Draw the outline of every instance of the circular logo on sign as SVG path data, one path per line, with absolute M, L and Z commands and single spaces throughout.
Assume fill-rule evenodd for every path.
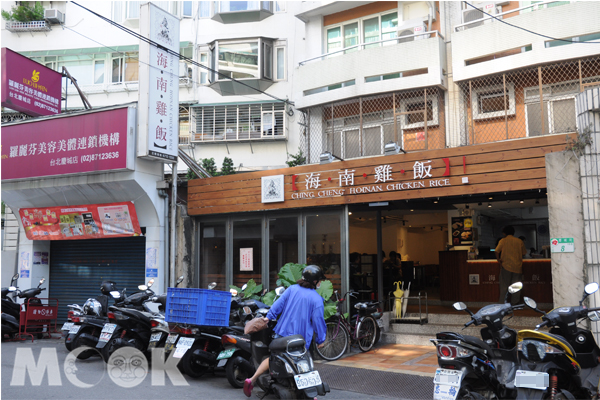
M 552 241 L 552 245 L 557 245 L 558 243 L 559 242 L 555 239 L 553 240 Z

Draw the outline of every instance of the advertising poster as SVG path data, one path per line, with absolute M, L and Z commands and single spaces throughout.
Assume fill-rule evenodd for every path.
M 141 231 L 133 202 L 85 205 L 58 207 L 36 208 L 23 208 L 19 210 L 20 217 L 28 239 L 33 240 L 69 240 L 137 236 L 141 235 Z M 48 253 L 39 253 L 40 264 L 44 258 L 47 264 Z
M 157 278 L 158 276 L 157 257 L 158 249 L 153 247 L 151 248 L 146 248 L 146 278 Z
M 451 221 L 452 221 L 451 231 L 452 233 L 452 245 L 456 246 L 469 245 L 473 244 L 473 221 L 471 217 L 453 217 Z
M 30 270 L 29 261 L 30 253 L 28 252 L 21 252 L 20 255 L 20 263 L 19 270 L 20 278 L 29 278 L 30 274 Z
M 240 271 L 253 271 L 253 248 L 240 248 Z

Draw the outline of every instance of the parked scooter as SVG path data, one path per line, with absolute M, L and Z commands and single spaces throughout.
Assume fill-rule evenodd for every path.
M 453 304 L 456 310 L 463 310 L 469 313 L 471 320 L 465 324 L 465 328 L 473 324 L 477 326 L 483 324 L 487 326 L 481 330 L 481 339 L 471 336 L 450 332 L 440 332 L 431 341 L 436 345 L 439 365 L 434 378 L 434 399 L 458 398 L 465 399 L 514 398 L 516 394 L 514 383 L 515 375 L 519 364 L 516 344 L 517 332 L 503 324 L 503 318 L 515 310 L 522 309 L 525 305 L 518 305 L 514 306 L 508 303 L 509 295 L 516 293 L 522 289 L 522 282 L 516 282 L 509 287 L 505 299 L 505 304 L 494 304 L 483 307 L 477 313 L 473 313 L 461 302 Z
M 111 281 L 103 281 L 100 288 L 101 294 L 98 298 L 89 298 L 79 310 L 75 304 L 70 307 L 74 308 L 68 312 L 68 317 L 73 325 L 69 327 L 67 322 L 62 329 L 70 328 L 65 339 L 65 346 L 70 351 L 82 346 L 94 348 L 98 342 L 99 335 L 107 320 L 108 296 L 112 297 L 116 303 L 121 300 L 121 293 L 116 288 L 116 283 Z M 91 349 L 80 352 L 77 356 L 78 359 L 86 359 L 99 353 Z
M 272 339 L 273 332 L 276 322 L 270 321 L 267 329 L 251 334 L 252 359 L 256 369 L 264 359 L 269 357 L 269 371 L 259 377 L 256 382 L 267 394 L 274 393 L 279 399 L 306 398 L 314 398 L 318 395 L 323 396 L 330 391 L 329 385 L 321 380 L 319 373 L 315 370 L 311 353 L 307 351 L 304 336 L 296 335 Z M 268 309 L 262 308 L 257 311 L 257 316 L 262 317 L 266 316 Z M 278 296 L 282 295 L 284 288 L 275 289 Z
M 95 347 L 100 350 L 103 360 L 107 362 L 112 354 L 118 349 L 124 347 L 133 347 L 143 352 L 147 350 L 150 339 L 152 326 L 151 319 L 157 315 L 150 312 L 145 303 L 151 300 L 155 294 L 150 288 L 154 282 L 153 278 L 145 285 L 139 285 L 140 291 L 127 298 L 124 303 L 134 305 L 142 304 L 144 311 L 123 307 L 113 306 L 109 307 L 108 318 L 108 322 L 104 324 Z
M 19 320 L 20 316 L 20 306 L 15 300 L 19 293 L 17 285 L 19 274 L 15 274 L 11 279 L 10 286 L 1 288 L 1 309 L 2 313 L 8 314 Z
M 45 282 L 45 278 L 41 279 L 37 287 L 28 289 L 24 291 L 20 291 L 15 285 L 19 274 L 15 274 L 11 280 L 11 286 L 6 288 L 2 288 L 2 338 L 6 334 L 11 339 L 18 335 L 20 331 L 20 315 L 21 311 L 26 311 L 29 305 L 40 305 L 43 303 L 36 296 L 46 289 L 39 287 Z M 27 333 L 36 334 L 38 338 L 43 337 L 43 327 L 36 327 L 29 330 Z M 23 303 L 19 304 L 14 301 L 15 297 L 25 299 Z
M 518 389 L 518 399 L 540 399 L 544 398 L 555 399 L 571 398 L 586 399 L 598 398 L 598 383 L 600 379 L 600 350 L 590 330 L 576 326 L 579 319 L 589 318 L 593 321 L 600 319 L 597 312 L 600 308 L 588 309 L 582 304 L 585 298 L 599 289 L 598 283 L 589 283 L 585 288 L 583 296 L 578 306 L 557 308 L 547 313 L 539 310 L 535 301 L 529 298 L 524 299 L 527 306 L 543 314 L 541 318 L 543 322 L 537 326 L 535 330 L 519 330 L 518 339 L 519 354 L 523 361 L 517 375 L 515 384 Z M 550 327 L 550 332 L 539 332 L 541 327 Z

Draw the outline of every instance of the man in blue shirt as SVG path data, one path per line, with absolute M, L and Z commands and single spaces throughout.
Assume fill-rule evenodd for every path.
M 313 333 L 316 333 L 316 338 L 319 347 L 323 347 L 326 337 L 326 324 L 324 318 L 324 308 L 323 299 L 315 290 L 325 277 L 321 268 L 315 265 L 309 265 L 302 271 L 302 279 L 298 280 L 296 285 L 291 285 L 272 306 L 266 317 L 267 322 L 273 319 L 279 318 L 274 331 L 277 337 L 282 337 L 300 334 L 304 337 L 307 349 L 309 348 L 313 337 Z M 253 376 L 245 381 L 244 388 L 244 395 L 250 397 L 256 379 L 269 370 L 269 359 L 265 358 L 259 366 Z

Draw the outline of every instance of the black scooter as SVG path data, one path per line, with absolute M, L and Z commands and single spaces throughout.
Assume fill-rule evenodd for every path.
M 124 307 L 114 306 L 109 307 L 108 318 L 107 322 L 103 327 L 95 348 L 100 349 L 103 360 L 107 362 L 112 354 L 121 347 L 133 347 L 143 352 L 147 350 L 150 340 L 152 325 L 151 320 L 157 315 L 149 310 L 145 303 L 152 300 L 155 294 L 150 288 L 154 282 L 152 278 L 147 284 L 138 286 L 139 292 L 135 293 L 127 298 L 124 303 Z M 130 305 L 136 306 L 141 305 L 144 311 L 137 309 L 126 307 Z
M 11 280 L 10 286 L 1 288 L 1 326 L 2 340 L 7 335 L 9 339 L 14 339 L 19 332 L 20 306 L 14 299 L 18 294 L 18 289 L 16 285 L 19 275 L 15 274 Z
M 272 339 L 275 321 L 270 321 L 267 329 L 251 334 L 251 355 L 256 369 L 265 358 L 269 357 L 269 371 L 257 378 L 257 384 L 266 394 L 273 393 L 280 399 L 305 398 L 314 398 L 318 395 L 322 396 L 331 391 L 329 385 L 321 380 L 319 373 L 315 370 L 312 357 L 306 346 L 305 338 L 301 335 L 296 335 Z M 265 317 L 269 309 L 259 309 L 256 314 L 259 317 Z M 283 292 L 284 288 L 279 288 L 275 291 L 279 297 Z
M 473 336 L 464 335 L 452 332 L 441 332 L 436 335 L 436 339 L 430 339 L 436 346 L 439 366 L 434 377 L 434 399 L 451 398 L 485 399 L 495 397 L 501 399 L 516 398 L 516 389 L 514 385 L 515 375 L 519 365 L 517 350 L 517 332 L 503 324 L 503 318 L 515 310 L 522 309 L 524 305 L 512 306 L 508 301 L 510 294 L 516 293 L 522 289 L 522 282 L 511 284 L 505 298 L 505 304 L 494 304 L 483 307 L 477 313 L 473 313 L 461 302 L 453 304 L 456 310 L 464 310 L 470 314 L 471 320 L 465 324 L 465 328 L 473 324 L 477 325 L 486 324 L 485 328 L 481 329 L 481 339 Z
M 521 367 L 517 374 L 516 385 L 518 389 L 518 399 L 536 399 L 547 398 L 551 399 L 566 398 L 589 399 L 598 398 L 598 384 L 600 377 L 600 350 L 591 331 L 577 326 L 578 319 L 589 318 L 593 321 L 599 320 L 597 313 L 600 308 L 588 309 L 582 304 L 586 297 L 597 291 L 599 287 L 597 283 L 589 283 L 586 287 L 578 306 L 560 307 L 546 313 L 538 309 L 535 300 L 528 298 L 524 299 L 526 305 L 534 310 L 543 314 L 541 318 L 543 322 L 537 326 L 535 330 L 523 330 L 518 332 L 518 342 L 519 354 L 522 359 Z M 543 327 L 550 327 L 549 333 L 538 331 Z

